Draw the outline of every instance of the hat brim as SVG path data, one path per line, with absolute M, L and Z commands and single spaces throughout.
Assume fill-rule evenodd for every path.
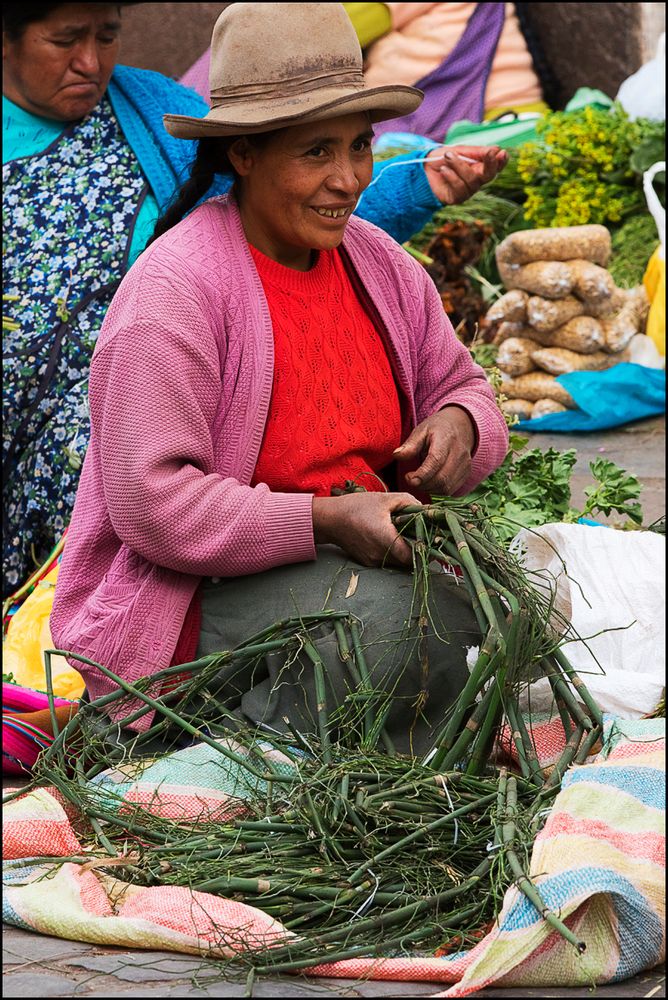
M 324 88 L 310 94 L 298 94 L 293 97 L 250 102 L 245 107 L 241 105 L 214 108 L 202 118 L 170 114 L 163 115 L 163 123 L 168 133 L 177 138 L 190 139 L 220 136 L 250 134 L 275 130 L 291 125 L 323 120 L 343 114 L 368 112 L 373 122 L 392 119 L 412 113 L 422 102 L 424 95 L 422 91 L 408 86 L 389 86 L 350 91 L 342 94 L 341 88 Z

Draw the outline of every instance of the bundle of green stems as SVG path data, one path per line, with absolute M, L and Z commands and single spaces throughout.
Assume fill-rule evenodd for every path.
M 243 936 L 225 945 L 258 973 L 292 971 L 346 958 L 413 953 L 469 941 L 494 918 L 506 888 L 514 882 L 552 926 L 581 952 L 585 946 L 548 910 L 526 872 L 533 839 L 568 766 L 584 761 L 603 731 L 600 711 L 562 649 L 575 636 L 556 610 L 552 593 L 532 585 L 517 559 L 495 541 L 476 506 L 446 501 L 404 510 L 394 520 L 415 554 L 412 616 L 422 630 L 431 624 L 427 598 L 434 569 L 450 568 L 468 590 L 483 638 L 473 667 L 429 753 L 420 758 L 397 753 L 384 728 L 388 699 L 372 689 L 360 625 L 348 612 L 331 611 L 277 622 L 233 649 L 168 669 L 130 684 L 105 667 L 69 651 L 53 650 L 45 655 L 50 689 L 50 655 L 63 654 L 96 667 L 117 686 L 91 705 L 98 722 L 91 728 L 89 711 L 80 710 L 60 733 L 52 707 L 55 739 L 36 764 L 32 785 L 54 785 L 77 809 L 86 853 L 69 861 L 97 865 L 125 881 L 145 886 L 177 885 L 246 902 L 281 921 L 287 934 L 270 945 Z M 312 665 L 318 705 L 312 733 L 298 732 L 287 719 L 285 732 L 241 725 L 207 689 L 222 666 L 252 664 L 275 650 L 305 654 Z M 150 745 L 156 736 L 209 745 L 230 795 L 217 812 L 181 820 L 165 817 L 158 808 L 126 802 L 116 781 L 137 777 L 151 762 Z M 552 769 L 542 770 L 520 708 L 520 691 L 540 676 L 547 676 L 564 730 L 565 749 Z M 344 705 L 333 705 L 316 633 L 325 621 L 331 625 L 350 680 Z M 517 773 L 509 774 L 495 750 L 502 725 L 509 727 L 516 753 Z M 109 744 L 108 736 L 151 713 L 151 725 L 128 744 Z M 160 693 L 166 680 L 177 683 L 167 696 Z M 199 714 L 204 696 L 209 710 L 204 721 Z M 107 714 L 108 727 L 100 726 L 100 708 Z

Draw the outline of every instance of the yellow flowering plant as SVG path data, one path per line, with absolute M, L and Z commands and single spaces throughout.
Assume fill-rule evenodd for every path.
M 525 143 L 518 151 L 517 171 L 524 186 L 524 218 L 537 228 L 597 223 L 614 226 L 620 224 L 634 212 L 646 210 L 642 186 L 642 172 L 652 162 L 656 149 L 664 148 L 665 124 L 641 119 L 631 121 L 621 105 L 614 103 L 608 110 L 589 105 L 578 112 L 551 112 L 536 125 L 537 141 Z

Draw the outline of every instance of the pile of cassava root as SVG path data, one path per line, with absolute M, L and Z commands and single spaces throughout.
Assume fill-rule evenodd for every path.
M 629 346 L 634 336 L 643 332 L 649 304 L 643 285 L 627 290 L 618 288 L 606 267 L 611 253 L 610 232 L 601 224 L 514 232 L 497 247 L 496 255 L 499 274 L 508 291 L 493 304 L 486 314 L 485 325 L 497 328 L 493 342 L 499 346 L 497 364 L 504 376 L 500 390 L 507 398 L 501 405 L 505 412 L 526 420 L 575 407 L 573 399 L 555 377 L 573 371 L 599 371 L 629 358 Z

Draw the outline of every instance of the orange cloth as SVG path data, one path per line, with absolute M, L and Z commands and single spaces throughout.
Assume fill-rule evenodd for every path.
M 383 86 L 393 84 L 412 85 L 432 71 L 453 51 L 476 7 L 476 3 L 389 3 L 394 30 L 369 46 L 366 52 L 365 79 L 369 86 Z M 512 3 L 507 3 L 505 21 L 486 88 L 485 109 L 517 106 L 542 101 L 542 91 Z

